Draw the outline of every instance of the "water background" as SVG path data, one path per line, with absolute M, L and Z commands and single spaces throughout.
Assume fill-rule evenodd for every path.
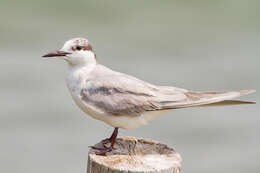
M 220 0 L 216 1 L 190 0 L 175 1 L 135 0 L 128 1 L 112 0 L 89 1 L 85 0 L 70 1 L 52 0 L 0 0 L 0 118 L 0 172 L 11 173 L 43 173 L 47 172 L 60 173 L 84 173 L 86 168 L 88 147 L 111 134 L 112 128 L 87 116 L 75 106 L 66 87 L 64 78 L 67 66 L 62 60 L 44 60 L 40 58 L 43 54 L 61 47 L 66 40 L 75 37 L 86 37 L 91 41 L 99 62 L 115 70 L 130 74 L 155 84 L 176 86 L 194 90 L 220 91 L 246 89 L 260 89 L 260 19 L 259 0 Z M 150 138 L 163 142 L 176 149 L 183 157 L 183 172 L 202 173 L 232 173 L 260 173 L 260 135 L 260 110 L 258 104 L 228 107 L 183 109 L 174 111 L 153 121 L 147 126 L 132 130 L 120 130 L 120 135 Z M 242 98 L 246 100 L 260 101 L 259 94 L 257 93 Z

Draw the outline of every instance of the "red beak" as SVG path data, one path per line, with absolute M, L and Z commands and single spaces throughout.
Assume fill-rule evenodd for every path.
M 54 57 L 65 56 L 69 54 L 71 54 L 71 53 L 63 51 L 55 51 L 51 52 L 42 56 L 43 57 Z

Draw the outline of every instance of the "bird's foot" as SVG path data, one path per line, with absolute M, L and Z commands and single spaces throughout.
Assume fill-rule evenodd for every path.
M 117 136 L 118 132 L 118 128 L 116 127 L 114 130 L 114 131 L 110 138 L 107 138 L 103 140 L 100 142 L 103 146 L 104 147 L 89 146 L 93 149 L 96 150 L 100 151 L 95 154 L 99 155 L 106 155 L 106 153 L 111 151 L 114 150 L 114 146 Z M 108 147 L 107 144 L 110 144 Z
M 107 143 L 111 143 L 111 139 L 109 138 L 107 138 L 103 140 L 100 142 L 104 145 L 109 144 Z
M 92 149 L 97 150 L 99 151 L 94 153 L 97 155 L 100 155 L 105 156 L 107 152 L 109 152 L 113 150 L 114 149 L 110 146 L 111 147 L 104 147 L 106 146 L 102 147 L 90 146 Z

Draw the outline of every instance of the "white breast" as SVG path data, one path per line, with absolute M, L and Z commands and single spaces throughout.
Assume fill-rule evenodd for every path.
M 97 114 L 97 112 L 89 105 L 84 101 L 81 100 L 81 96 L 80 95 L 81 91 L 86 85 L 87 76 L 90 73 L 83 68 L 71 68 L 67 74 L 66 79 L 67 86 L 70 92 L 72 97 L 75 102 L 82 110 L 90 115 L 90 114 Z
M 70 92 L 73 99 L 79 108 L 89 115 L 94 118 L 105 122 L 111 125 L 111 124 L 113 117 L 109 115 L 106 115 L 106 113 L 97 107 L 94 106 L 87 102 L 82 100 L 80 94 L 82 89 L 87 87 L 91 87 L 86 84 L 86 82 L 88 78 L 89 70 L 91 68 L 85 68 L 87 69 L 81 68 L 73 68 L 72 70 L 71 68 L 67 74 L 66 79 L 67 86 Z
M 137 116 L 132 116 L 128 115 L 122 116 L 116 116 L 108 114 L 102 110 L 85 101 L 82 100 L 80 94 L 82 89 L 87 87 L 91 87 L 86 84 L 87 78 L 88 80 L 89 68 L 87 71 L 83 68 L 76 68 L 74 69 L 70 69 L 68 73 L 67 74 L 66 80 L 67 86 L 71 94 L 73 99 L 79 108 L 87 114 L 92 117 L 98 120 L 100 120 L 114 127 L 117 127 L 127 129 L 136 128 L 140 126 L 145 125 L 151 120 L 168 111 L 151 111 L 141 114 L 143 115 Z

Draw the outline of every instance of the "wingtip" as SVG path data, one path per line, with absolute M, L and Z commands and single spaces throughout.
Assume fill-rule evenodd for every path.
M 256 104 L 256 102 L 254 101 L 239 101 L 241 105 L 242 104 Z

